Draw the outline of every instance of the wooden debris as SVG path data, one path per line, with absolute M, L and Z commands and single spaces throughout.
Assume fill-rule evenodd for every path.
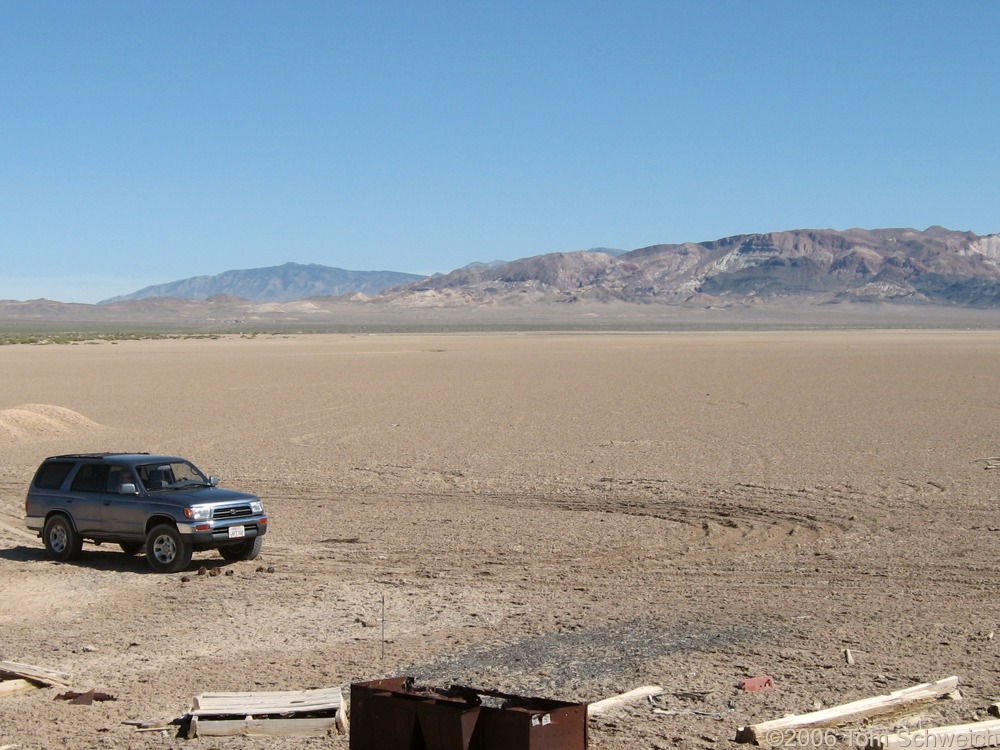
M 770 721 L 738 728 L 736 742 L 760 744 L 766 745 L 767 736 L 785 736 L 783 730 L 833 726 L 879 715 L 898 712 L 902 709 L 911 709 L 929 701 L 945 696 L 957 689 L 958 678 L 953 676 L 931 683 L 925 683 L 891 693 L 800 715 L 793 715 Z
M 337 732 L 341 735 L 348 735 L 349 733 L 348 705 L 342 704 L 336 714 L 335 725 Z
M 960 748 L 964 750 L 1000 745 L 1000 719 L 966 724 L 928 728 L 919 728 L 873 737 L 866 746 L 870 750 L 899 750 L 903 748 L 919 748 L 945 750 L 951 748 Z
M 587 710 L 588 719 L 610 712 L 624 704 L 645 698 L 663 692 L 663 688 L 658 685 L 651 685 L 642 687 L 589 704 Z
M 25 679 L 13 679 L 9 680 L 0 681 L 0 696 L 9 696 L 37 689 L 37 685 Z
M 844 654 L 845 660 L 848 665 L 854 665 L 855 661 L 852 651 L 848 648 L 844 648 Z
M 343 700 L 341 688 L 324 688 L 312 690 L 244 693 L 204 693 L 194 698 L 188 737 L 246 735 L 313 735 L 325 733 L 339 724 L 346 727 L 345 718 L 341 717 Z
M 39 685 L 65 688 L 69 687 L 71 677 L 67 674 L 39 667 L 13 662 L 0 662 L 0 679 L 25 679 Z

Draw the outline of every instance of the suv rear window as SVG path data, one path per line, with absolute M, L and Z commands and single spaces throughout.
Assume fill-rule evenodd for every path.
M 83 464 L 75 475 L 70 490 L 80 492 L 105 492 L 107 488 L 109 469 L 110 467 L 106 464 Z
M 42 464 L 36 473 L 33 483 L 36 488 L 43 489 L 59 489 L 75 463 L 71 462 L 61 461 L 53 461 Z

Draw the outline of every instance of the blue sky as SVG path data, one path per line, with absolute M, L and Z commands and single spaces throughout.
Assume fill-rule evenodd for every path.
M 1000 58 L 995 49 L 1000 3 L 820 0 L 399 2 L 103 1 L 0 0 L 0 298 L 94 302 L 156 283 L 295 261 L 359 270 L 445 272 L 472 262 L 602 247 L 623 249 L 786 229 L 941 225 L 982 234 L 1000 232 Z

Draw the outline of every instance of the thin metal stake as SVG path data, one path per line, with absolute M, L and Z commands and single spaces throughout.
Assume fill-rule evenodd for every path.
M 381 600 L 381 658 L 384 663 L 385 656 L 385 595 L 382 593 Z

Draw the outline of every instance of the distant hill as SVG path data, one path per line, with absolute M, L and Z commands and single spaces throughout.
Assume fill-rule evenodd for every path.
M 222 295 L 260 302 L 280 302 L 320 296 L 337 296 L 355 293 L 374 296 L 388 288 L 425 278 L 419 275 L 387 271 L 352 271 L 315 264 L 306 265 L 288 262 L 280 266 L 242 270 L 233 270 L 212 276 L 200 276 L 147 287 L 133 293 L 104 300 L 100 304 L 155 298 L 174 297 L 183 299 L 202 300 Z
M 853 301 L 919 303 L 1000 308 L 1000 234 L 983 236 L 933 227 L 923 231 L 908 229 L 799 230 L 736 236 L 708 242 L 652 246 L 617 255 L 599 251 L 545 254 L 496 265 L 477 264 L 385 291 L 378 299 L 422 307 L 541 302 L 605 301 L 702 305 L 759 303 L 791 298 L 815 303 Z

